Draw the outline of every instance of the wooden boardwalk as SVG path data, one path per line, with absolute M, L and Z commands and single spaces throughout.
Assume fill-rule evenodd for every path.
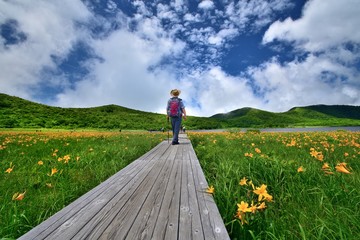
M 59 239 L 63 240 L 72 239 L 146 239 L 163 240 L 182 239 L 186 240 L 197 239 L 230 239 L 212 196 L 204 191 L 208 186 L 192 146 L 186 135 L 180 134 L 180 145 L 173 146 L 166 141 L 161 143 L 150 151 L 87 193 L 24 235 L 19 239 Z

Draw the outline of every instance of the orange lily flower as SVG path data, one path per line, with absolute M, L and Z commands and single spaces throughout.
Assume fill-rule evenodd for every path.
M 23 199 L 25 195 L 26 191 L 24 192 L 19 194 L 18 192 L 13 195 L 12 200 L 19 200 L 17 201 L 23 200 Z
M 242 185 L 247 185 L 246 181 L 247 183 L 247 180 L 244 176 L 240 181 L 239 185 L 244 186 Z
M 330 168 L 329 164 L 328 163 L 324 163 L 322 167 L 322 170 L 329 170 Z
M 249 204 L 243 201 L 242 200 L 240 204 L 237 204 L 238 208 L 238 211 L 242 212 L 246 213 L 244 212 L 249 212 L 253 211 L 248 207 Z
M 215 187 L 211 186 L 207 188 L 206 191 L 206 192 L 210 194 L 214 194 L 215 189 L 213 188 Z
M 335 167 L 337 172 L 345 173 L 346 174 L 350 174 L 350 172 L 346 167 L 346 163 L 340 163 Z

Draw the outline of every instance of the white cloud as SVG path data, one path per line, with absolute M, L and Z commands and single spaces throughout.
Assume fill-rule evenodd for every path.
M 295 106 L 303 106 L 317 104 L 345 104 L 360 105 L 360 76 L 358 72 L 343 66 L 326 58 L 318 57 L 311 55 L 302 62 L 295 61 L 284 64 L 280 63 L 275 59 L 265 63 L 258 67 L 250 68 L 248 74 L 253 78 L 255 86 L 259 88 L 259 92 L 267 103 L 258 106 L 261 108 L 279 112 L 286 111 Z M 346 81 L 343 79 L 352 79 Z
M 275 13 L 280 12 L 286 9 L 294 7 L 290 0 L 274 0 L 270 1 L 258 0 L 253 0 L 251 1 L 238 1 L 237 3 L 233 2 L 225 6 L 225 13 L 229 20 L 238 27 L 242 31 L 248 26 L 255 32 L 262 28 L 268 24 L 274 19 Z
M 199 3 L 198 7 L 201 9 L 202 9 L 206 10 L 211 9 L 215 7 L 213 1 L 211 0 L 203 0 Z
M 294 20 L 288 18 L 284 21 L 277 21 L 270 26 L 263 38 L 263 43 L 268 43 L 276 40 L 294 42 L 297 46 L 302 48 L 307 51 L 322 51 L 346 43 L 360 43 L 360 33 L 357 28 L 360 24 L 360 17 L 358 9 L 360 9 L 360 1 L 354 0 L 342 0 L 344 1 L 330 0 L 325 1 L 319 0 L 312 0 L 307 2 L 307 3 L 303 10 L 303 15 L 300 19 Z
M 188 76 L 187 78 L 182 80 L 183 92 L 183 97 L 187 102 L 196 101 L 199 105 L 194 105 L 186 106 L 190 115 L 205 116 L 210 116 L 216 113 L 225 113 L 241 107 L 257 107 L 261 105 L 261 100 L 254 95 L 247 79 L 231 76 L 225 73 L 221 68 L 215 66 L 206 71 L 197 71 Z
M 301 18 L 294 20 L 288 18 L 284 21 L 275 21 L 264 34 L 263 43 L 267 44 L 276 40 L 290 42 L 297 51 L 301 50 L 310 53 L 307 58 L 302 61 L 295 60 L 282 64 L 277 61 L 270 61 L 252 69 L 249 74 L 253 76 L 256 84 L 262 91 L 269 102 L 268 108 L 280 111 L 286 110 L 292 106 L 300 105 L 325 104 L 360 104 L 360 75 L 355 66 L 360 57 L 359 47 L 360 41 L 360 35 L 357 27 L 360 23 L 360 17 L 357 10 L 360 6 L 360 2 L 351 0 L 341 1 L 332 0 L 326 1 L 310 0 L 304 8 Z M 350 43 L 352 45 L 351 50 L 345 45 Z
M 238 34 L 238 33 L 237 29 L 233 28 L 226 28 L 228 29 L 223 29 L 219 31 L 219 32 L 215 34 L 210 36 L 208 40 L 210 44 L 215 44 L 213 45 L 221 46 L 228 38 L 232 38 L 234 36 Z
M 63 58 L 67 55 L 76 41 L 82 37 L 83 32 L 74 24 L 85 21 L 89 17 L 89 13 L 81 1 L 75 1 L 69 0 L 58 2 L 39 1 L 35 4 L 27 1 L 0 1 L 0 24 L 4 24 L 9 20 L 15 20 L 18 24 L 18 31 L 23 32 L 26 36 L 26 41 L 13 45 L 5 46 L 0 44 L 0 64 L 1 68 L 0 75 L 0 91 L 27 98 L 32 98 L 32 93 L 28 90 L 33 86 L 41 83 L 41 72 L 44 67 L 51 68 L 56 67 L 51 56 Z
M 69 89 L 63 93 L 58 95 L 57 101 L 54 105 L 83 107 L 96 105 L 115 104 L 135 109 L 139 109 L 149 111 L 158 111 L 165 112 L 165 105 L 169 89 L 175 85 L 174 76 L 166 70 L 150 70 L 151 66 L 156 66 L 164 56 L 171 54 L 177 54 L 182 51 L 184 44 L 179 41 L 174 41 L 163 35 L 166 35 L 158 24 L 156 19 L 153 18 L 149 19 L 144 19 L 139 27 L 139 32 L 128 32 L 124 30 L 119 30 L 111 34 L 108 38 L 94 41 L 92 46 L 96 52 L 104 61 L 98 62 L 94 62 L 91 67 L 92 71 L 91 76 L 76 84 L 74 89 Z

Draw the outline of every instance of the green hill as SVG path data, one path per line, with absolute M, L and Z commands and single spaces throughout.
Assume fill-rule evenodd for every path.
M 42 128 L 75 129 L 79 128 L 110 129 L 131 129 L 158 130 L 169 127 L 164 114 L 160 114 L 135 110 L 115 105 L 110 105 L 88 108 L 67 108 L 53 107 L 29 101 L 16 97 L 0 93 L 0 128 Z M 184 123 L 188 129 L 208 129 L 231 128 L 254 128 L 277 127 L 318 126 L 360 126 L 360 106 L 334 105 L 330 106 L 324 105 L 315 105 L 304 107 L 295 107 L 286 112 L 280 113 L 275 113 L 252 108 L 242 108 L 223 114 L 217 114 L 208 118 L 204 117 L 194 117 L 190 116 Z
M 115 105 L 111 105 L 89 108 L 67 108 L 53 107 L 36 103 L 19 98 L 0 93 L 0 128 L 63 128 L 67 129 L 84 128 L 122 129 L 160 130 L 163 126 L 166 129 L 169 125 L 164 114 L 160 114 L 135 110 Z M 184 123 L 188 129 L 195 128 L 199 129 L 210 128 L 220 128 L 221 126 L 218 120 L 214 119 L 195 117 L 190 116 Z
M 312 126 L 360 126 L 360 106 L 336 105 L 312 105 L 314 106 L 300 107 L 295 107 L 286 112 L 280 113 L 274 113 L 252 108 L 244 108 L 223 114 L 217 114 L 210 117 L 211 118 L 220 120 L 228 127 L 257 127 L 261 128 L 270 127 L 289 127 Z

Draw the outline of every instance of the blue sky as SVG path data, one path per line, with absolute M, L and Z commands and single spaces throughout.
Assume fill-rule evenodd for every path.
M 32 1 L 16 0 L 0 0 L 0 92 L 53 106 L 68 107 L 91 107 L 113 104 L 150 112 L 165 113 L 165 106 L 171 89 L 179 88 L 189 116 L 209 116 L 245 107 L 251 107 L 274 112 L 283 112 L 293 107 L 320 104 L 335 104 L 360 105 L 360 30 L 360 0 L 241 0 L 237 1 L 221 0 L 192 1 L 188 0 L 160 1 L 99 0 L 36 0 Z

